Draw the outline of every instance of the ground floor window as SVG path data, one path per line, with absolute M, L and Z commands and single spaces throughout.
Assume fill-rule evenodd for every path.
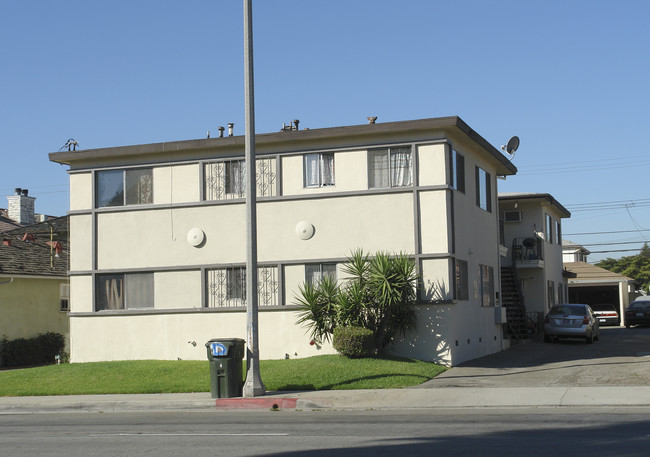
M 208 270 L 207 275 L 208 307 L 242 307 L 246 306 L 246 271 L 245 267 L 233 267 Z M 278 306 L 278 267 L 258 267 L 258 306 Z
M 97 292 L 96 303 L 96 311 L 127 309 L 153 308 L 154 302 L 154 284 L 153 273 L 128 273 L 126 274 L 105 274 L 97 275 L 97 279 L 96 288 Z
M 495 292 L 494 275 L 493 267 L 484 265 L 479 265 L 478 271 L 479 283 L 480 287 L 479 294 L 481 301 L 481 306 L 495 306 L 494 296 Z
M 323 278 L 327 277 L 333 281 L 337 281 L 336 267 L 336 263 L 323 263 L 319 264 L 311 264 L 305 265 L 305 283 L 316 286 Z
M 456 259 L 455 270 L 456 296 L 456 300 L 468 300 L 469 296 L 468 271 L 468 265 L 467 261 Z

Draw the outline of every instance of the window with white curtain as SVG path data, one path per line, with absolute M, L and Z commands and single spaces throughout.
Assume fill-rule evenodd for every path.
M 412 161 L 411 146 L 404 147 L 396 147 L 373 150 L 368 151 L 368 176 L 369 188 L 403 187 L 412 185 Z
M 336 270 L 336 263 L 321 263 L 319 264 L 309 264 L 305 265 L 305 283 L 310 284 L 315 286 L 325 277 L 327 277 L 333 281 L 336 281 L 337 277 Z
M 237 197 L 245 197 L 245 189 L 246 169 L 244 160 L 234 160 L 225 163 L 225 186 L 227 194 L 232 194 Z
M 334 153 L 313 153 L 304 155 L 304 183 L 305 187 L 315 187 L 332 186 L 335 184 L 334 175 Z

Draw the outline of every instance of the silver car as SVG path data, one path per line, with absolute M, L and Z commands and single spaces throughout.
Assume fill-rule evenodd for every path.
M 584 338 L 588 344 L 599 339 L 599 322 L 593 311 L 589 305 L 581 304 L 562 304 L 553 306 L 549 311 L 544 320 L 544 341 L 549 342 L 559 338 Z

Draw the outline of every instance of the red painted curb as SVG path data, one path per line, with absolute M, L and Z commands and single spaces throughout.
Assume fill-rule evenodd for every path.
M 216 408 L 219 409 L 295 409 L 297 404 L 297 398 L 263 398 L 237 398 L 219 399 L 215 400 Z

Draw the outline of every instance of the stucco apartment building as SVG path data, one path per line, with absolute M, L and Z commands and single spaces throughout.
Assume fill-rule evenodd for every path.
M 394 354 L 453 365 L 506 348 L 509 342 L 503 337 L 499 297 L 499 215 L 497 209 L 497 177 L 517 173 L 510 161 L 457 116 L 418 120 L 299 130 L 297 124 L 279 132 L 256 135 L 256 165 L 259 281 L 259 343 L 261 359 L 295 358 L 334 352 L 330 345 L 311 344 L 307 329 L 296 324 L 299 314 L 294 301 L 300 286 L 328 274 L 342 281 L 341 265 L 353 250 L 403 252 L 412 256 L 422 274 L 417 330 L 394 343 Z M 219 337 L 246 337 L 245 249 L 244 136 L 225 137 L 52 153 L 50 160 L 70 166 L 71 296 L 71 361 L 76 362 L 125 359 L 205 359 L 204 341 Z

